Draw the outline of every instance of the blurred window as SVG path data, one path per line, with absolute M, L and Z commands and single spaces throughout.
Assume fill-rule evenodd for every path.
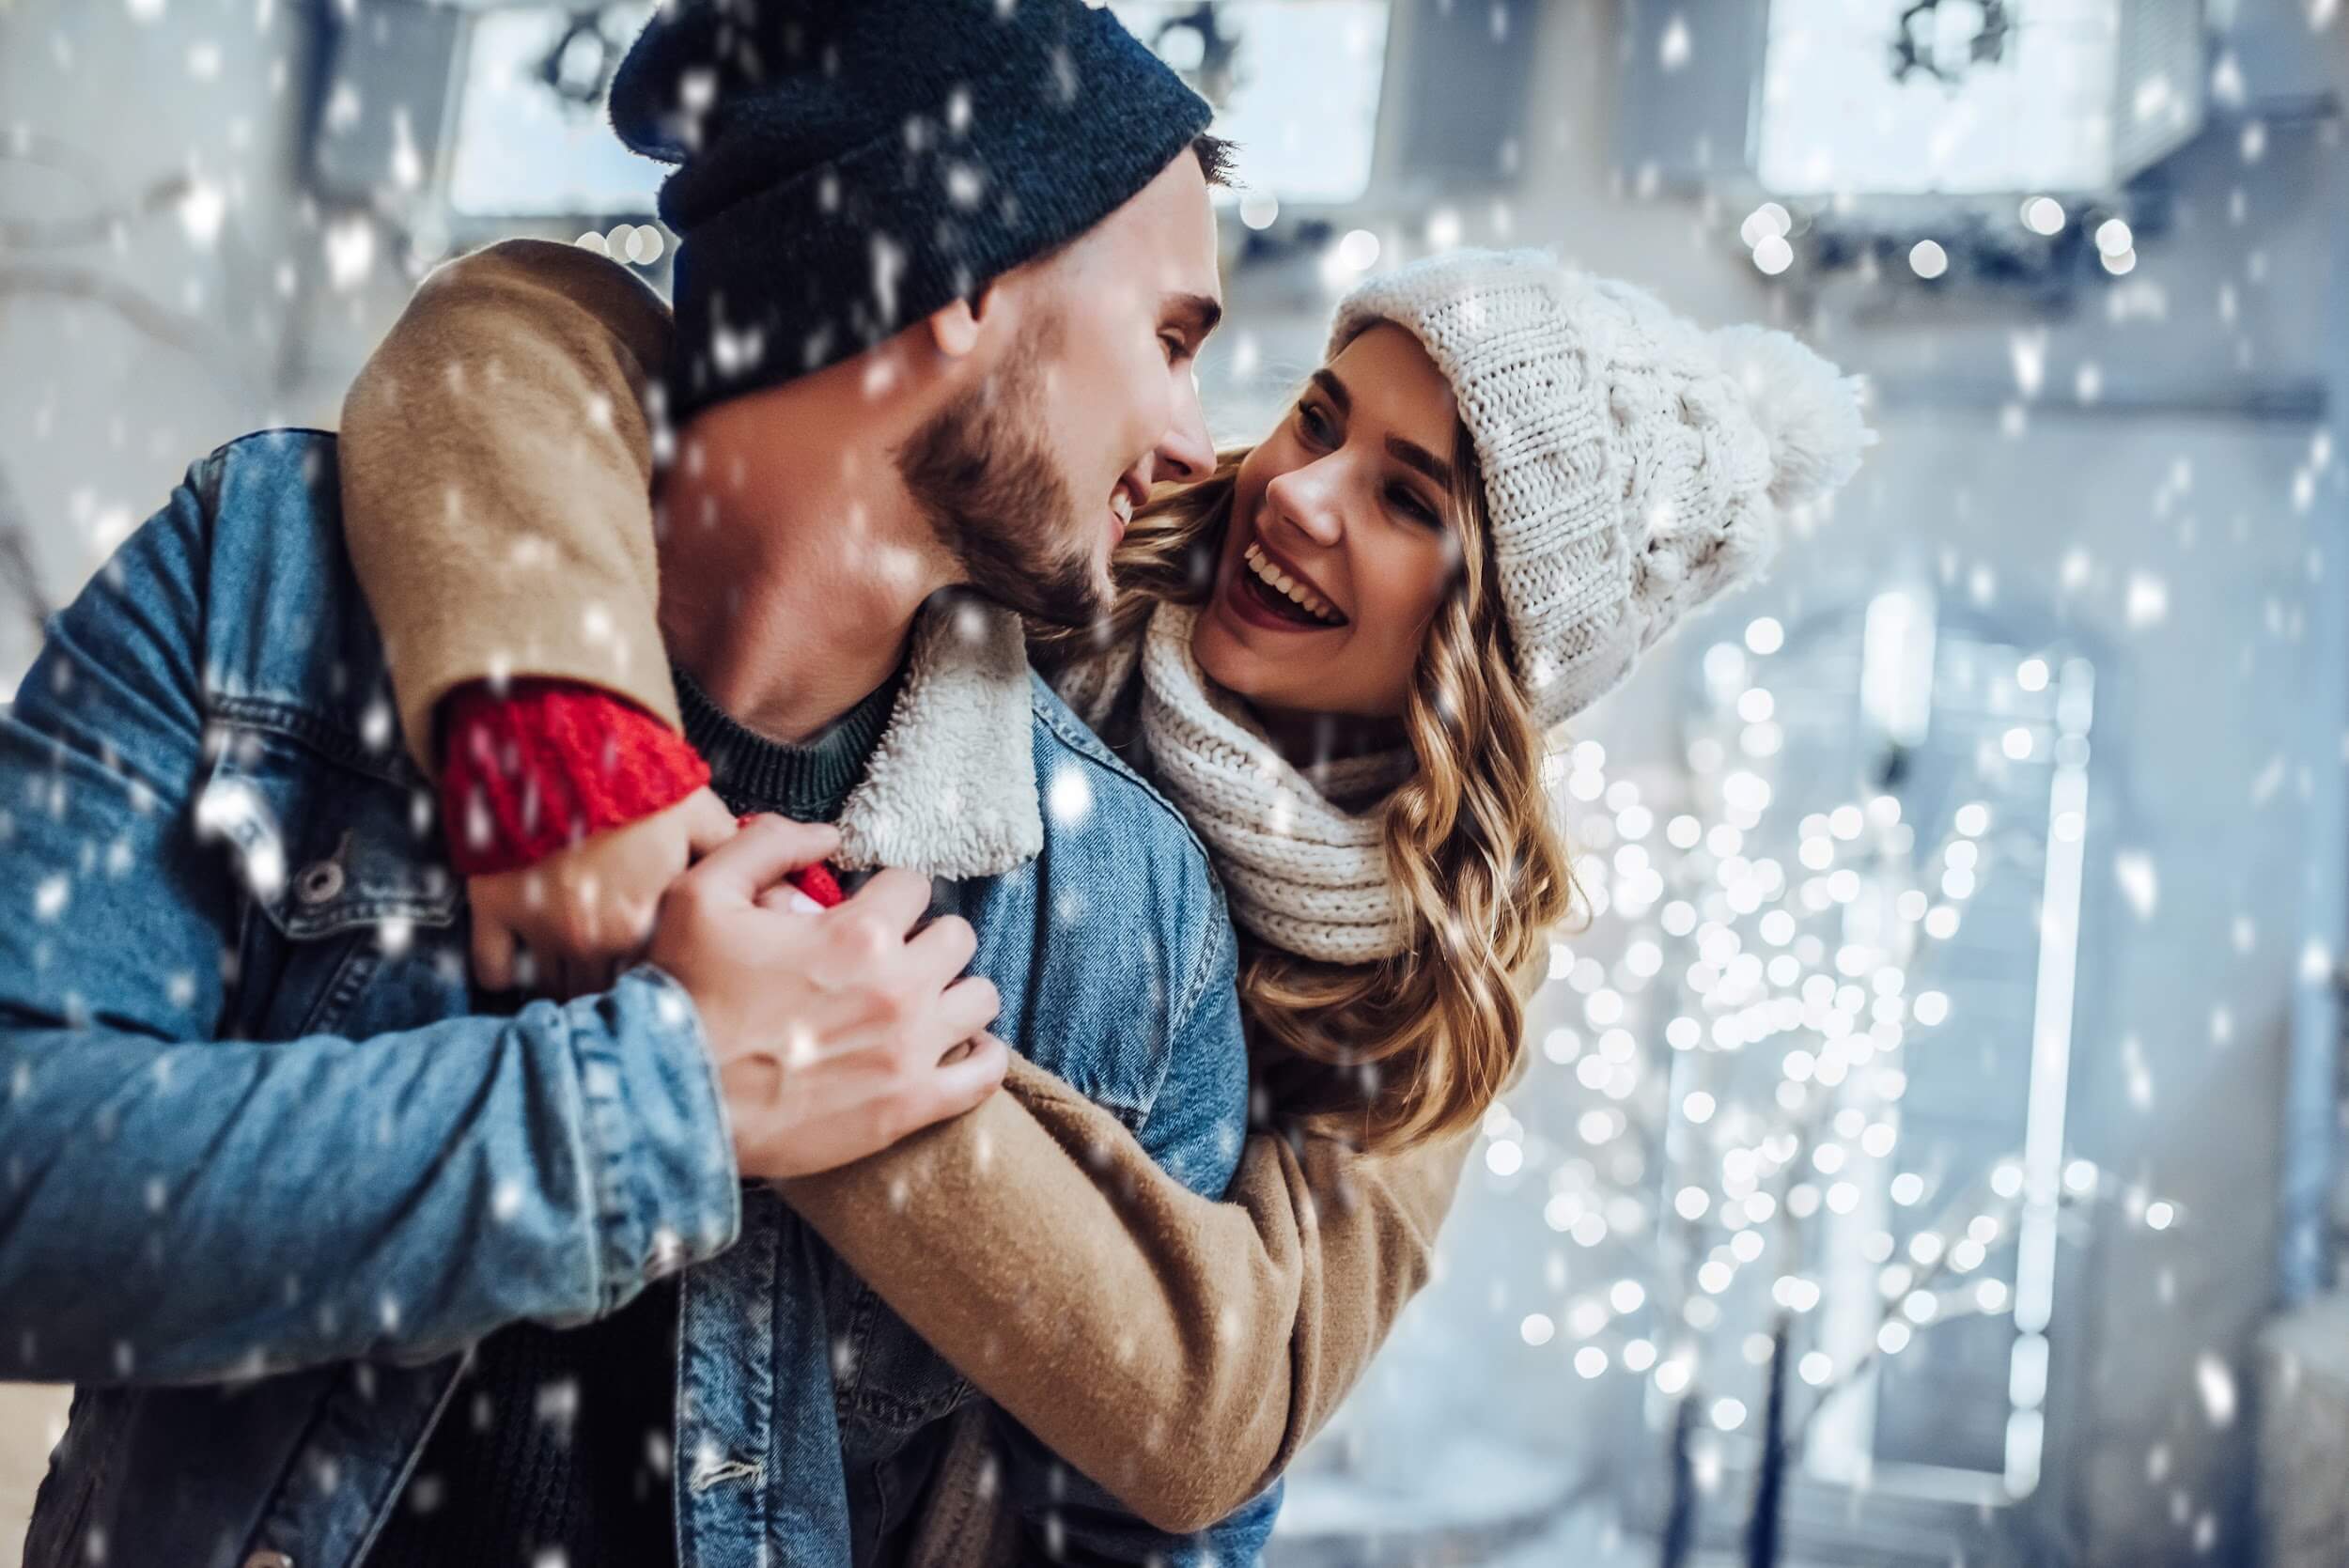
M 2119 34 L 2119 0 L 2032 0 L 2027 5 L 1952 0 L 1921 9 L 1913 0 L 1773 0 L 1766 37 L 1759 136 L 1759 173 L 1764 185 L 1779 193 L 1969 194 L 2102 188 L 2112 173 L 2110 102 Z
M 1203 4 L 1193 0 L 1114 0 L 1109 8 L 1218 107 L 1213 131 L 1239 145 L 1239 176 L 1251 191 L 1266 192 L 1283 202 L 1345 203 L 1361 199 L 1370 181 L 1391 7 L 1387 0 L 1261 0 Z
M 465 217 L 537 218 L 650 212 L 665 166 L 630 151 L 611 131 L 603 104 L 612 72 L 652 8 L 632 2 L 583 13 L 554 4 L 488 11 L 474 19 L 464 54 L 448 199 L 453 212 Z
M 1775 0 L 1769 7 L 1757 117 L 1756 163 L 1763 186 L 1786 194 L 1987 194 L 2110 190 L 2174 148 L 2200 128 L 2203 111 L 2203 43 L 2198 0 Z

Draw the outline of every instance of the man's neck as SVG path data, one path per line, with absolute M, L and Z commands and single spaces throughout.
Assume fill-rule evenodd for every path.
M 770 738 L 797 744 L 827 726 L 880 685 L 896 669 L 919 605 L 952 578 L 941 551 L 887 462 L 873 459 L 873 432 L 800 428 L 786 443 L 758 430 L 705 417 L 681 434 L 682 458 L 655 491 L 660 521 L 661 626 L 668 654 L 734 720 Z

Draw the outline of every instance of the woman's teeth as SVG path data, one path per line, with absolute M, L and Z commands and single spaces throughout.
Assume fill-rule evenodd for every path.
M 1122 528 L 1130 526 L 1134 508 L 1131 496 L 1121 488 L 1111 499 L 1110 507 Z
M 1244 553 L 1245 564 L 1254 575 L 1315 618 L 1330 625 L 1342 624 L 1342 619 L 1331 606 L 1317 593 L 1290 578 L 1268 561 L 1258 546 L 1251 543 Z

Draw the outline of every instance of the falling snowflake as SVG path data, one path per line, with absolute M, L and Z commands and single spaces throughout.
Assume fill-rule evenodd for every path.
M 70 896 L 70 879 L 62 873 L 42 879 L 34 890 L 33 909 L 36 918 L 43 922 L 54 922 L 65 911 Z
M 1078 767 L 1064 765 L 1055 769 L 1047 793 L 1047 807 L 1055 823 L 1066 829 L 1075 829 L 1082 826 L 1090 816 L 1095 802 L 1091 783 Z
M 1688 64 L 1692 53 L 1692 36 L 1685 16 L 1675 11 L 1670 18 L 1659 40 L 1658 60 L 1663 70 L 1669 72 L 1677 71 Z

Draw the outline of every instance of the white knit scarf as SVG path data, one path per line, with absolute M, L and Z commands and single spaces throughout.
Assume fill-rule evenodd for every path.
M 1333 761 L 1301 770 L 1286 761 L 1229 694 L 1210 685 L 1190 650 L 1197 611 L 1172 604 L 1157 607 L 1141 641 L 1139 721 L 1154 781 L 1179 807 L 1214 856 L 1236 922 L 1257 938 L 1306 958 L 1346 964 L 1368 963 L 1405 951 L 1409 929 L 1407 912 L 1389 876 L 1381 836 L 1382 801 L 1417 764 L 1408 748 Z M 1087 673 L 1102 687 L 1122 688 L 1134 660 L 1122 648 L 1109 656 L 1116 668 Z

